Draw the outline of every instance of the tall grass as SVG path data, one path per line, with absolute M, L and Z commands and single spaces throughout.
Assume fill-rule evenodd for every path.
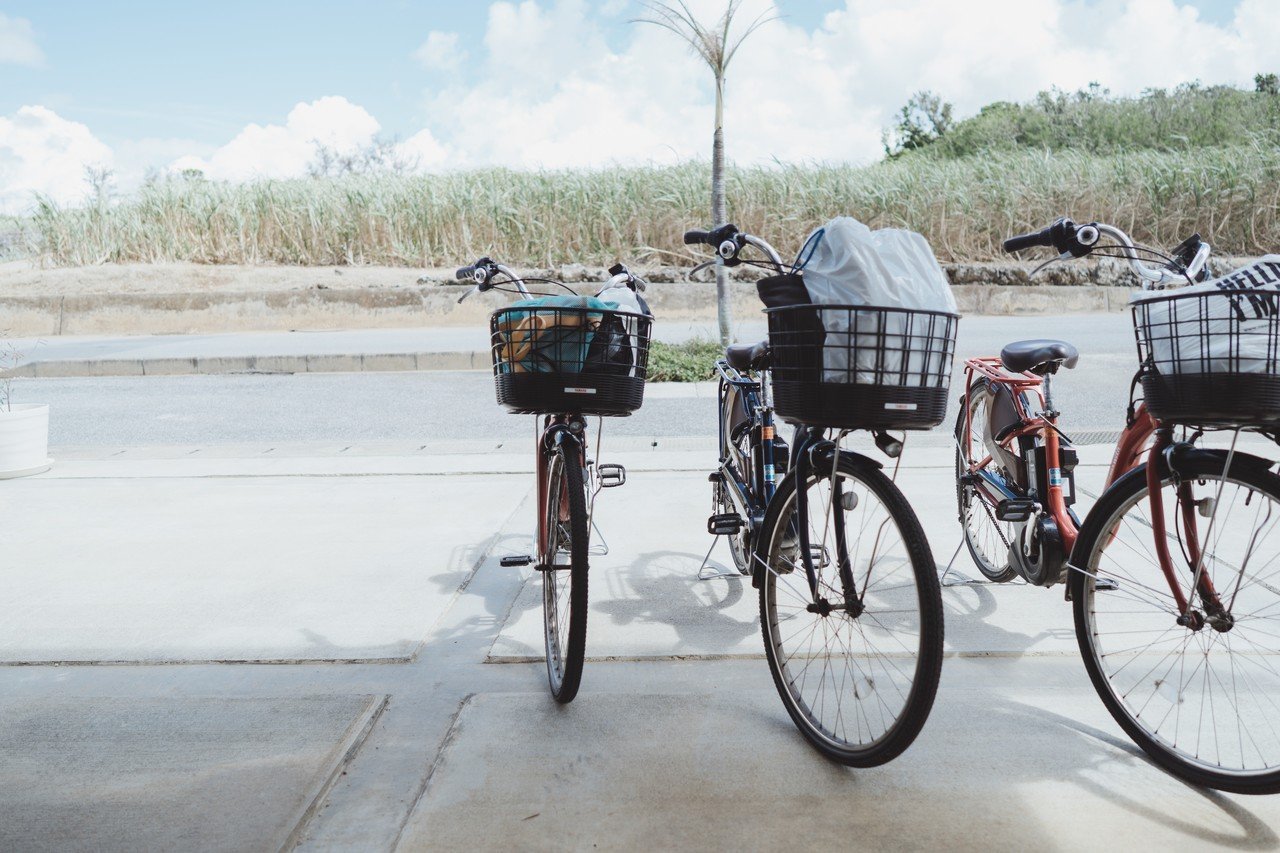
M 177 178 L 154 183 L 115 205 L 68 209 L 41 202 L 31 221 L 43 255 L 50 263 L 68 265 L 114 262 L 190 261 L 199 263 L 448 266 L 486 253 L 513 265 L 604 264 L 617 258 L 675 264 L 690 256 L 680 237 L 685 228 L 705 226 L 709 169 L 700 163 L 685 166 L 572 171 L 519 172 L 497 169 L 428 176 L 383 174 L 232 184 Z M 1104 156 L 1078 152 L 999 152 L 953 159 L 909 156 L 866 167 L 812 165 L 730 169 L 728 176 L 730 218 L 791 252 L 810 229 L 836 214 L 850 214 L 875 227 L 900 226 L 923 232 L 944 262 L 996 258 L 1000 241 L 1012 233 L 1040 227 L 1060 215 L 1112 222 L 1142 241 L 1168 247 L 1197 230 L 1222 253 L 1251 254 L 1280 248 L 1280 148 L 1260 143 L 1180 152 L 1138 151 Z

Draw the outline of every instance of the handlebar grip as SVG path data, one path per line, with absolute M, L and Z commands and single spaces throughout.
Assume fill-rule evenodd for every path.
M 683 240 L 684 244 L 689 245 L 695 245 L 699 244 L 708 245 L 717 245 L 718 241 L 713 242 L 713 236 L 712 232 L 697 230 L 689 230 L 684 233 Z
M 474 264 L 457 269 L 455 275 L 457 280 L 465 280 L 472 279 L 476 268 Z
M 1010 253 L 1018 252 L 1029 248 L 1040 247 L 1054 247 L 1054 241 L 1052 235 L 1053 226 L 1041 231 L 1012 237 L 1004 241 L 1002 245 L 1003 251 Z

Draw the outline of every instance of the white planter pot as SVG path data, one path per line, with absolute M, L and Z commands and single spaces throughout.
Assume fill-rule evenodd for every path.
M 50 469 L 53 460 L 48 457 L 48 426 L 49 406 L 45 404 L 17 404 L 9 408 L 0 408 L 0 480 L 34 474 Z

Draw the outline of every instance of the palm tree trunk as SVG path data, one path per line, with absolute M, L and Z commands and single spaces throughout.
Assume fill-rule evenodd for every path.
M 712 165 L 712 214 L 713 228 L 726 224 L 727 219 L 724 168 L 723 97 L 723 77 L 717 77 L 716 83 L 715 126 L 713 138 Z M 715 268 L 716 273 L 717 313 L 721 345 L 727 345 L 732 341 L 730 292 L 727 270 L 723 265 L 717 264 Z

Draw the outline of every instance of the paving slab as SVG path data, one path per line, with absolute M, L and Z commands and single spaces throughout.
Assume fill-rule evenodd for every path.
M 401 661 L 411 659 L 530 487 L 527 477 L 461 476 L 446 478 L 347 476 L 129 477 L 130 465 L 116 463 L 114 476 L 91 479 L 26 479 L 6 484 L 6 617 L 0 624 L 0 663 L 352 660 Z
M 274 850 L 288 846 L 350 756 L 357 750 L 386 702 L 384 695 L 236 699 L 207 697 L 5 700 L 0 703 L 0 850 Z
M 1280 799 L 1240 798 L 1187 787 L 1153 766 L 1119 734 L 1092 692 L 1077 661 L 1043 658 L 1019 662 L 969 658 L 949 661 L 929 724 L 909 751 L 884 767 L 854 771 L 826 761 L 800 739 L 772 689 L 716 691 L 716 663 L 699 664 L 709 685 L 702 695 L 631 692 L 583 692 L 571 706 L 559 707 L 538 695 L 484 694 L 473 697 L 460 713 L 419 807 L 406 828 L 400 850 L 848 849 L 891 850 L 1265 849 L 1277 845 Z M 606 669 L 633 664 L 599 664 Z
M 705 472 L 638 472 L 620 489 L 602 493 L 596 504 L 596 520 L 610 553 L 591 557 L 587 655 L 593 659 L 668 657 L 764 656 L 759 628 L 758 596 L 748 578 L 735 576 L 699 581 L 697 572 L 711 542 L 705 526 L 712 500 Z M 1078 654 L 1071 613 L 1060 586 L 1047 590 L 1017 582 L 1003 585 L 963 584 L 944 589 L 948 652 L 985 655 Z M 950 468 L 931 467 L 902 469 L 897 480 L 924 526 L 941 573 L 961 542 Z M 544 655 L 540 576 L 532 571 L 487 659 L 494 664 L 538 660 Z M 947 581 L 982 580 L 966 551 L 960 551 Z M 733 573 L 727 547 L 722 542 L 712 551 L 711 570 Z M 1106 473 L 1100 467 L 1085 471 L 1082 478 L 1097 486 Z

